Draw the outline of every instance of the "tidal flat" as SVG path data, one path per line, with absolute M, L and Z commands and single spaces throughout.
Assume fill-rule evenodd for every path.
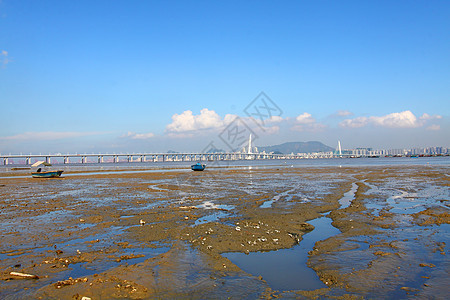
M 334 298 L 341 299 L 378 298 L 389 299 L 423 298 L 448 299 L 450 295 L 448 282 L 450 265 L 446 250 L 450 238 L 449 183 L 449 165 L 381 165 L 377 166 L 331 166 L 309 167 L 287 166 L 263 168 L 213 168 L 200 172 L 177 170 L 75 173 L 54 179 L 34 179 L 29 176 L 0 178 L 0 299 L 81 299 L 87 297 L 94 299 L 225 299 L 291 298 L 298 299 Z M 35 275 L 39 278 L 19 277 L 14 272 Z

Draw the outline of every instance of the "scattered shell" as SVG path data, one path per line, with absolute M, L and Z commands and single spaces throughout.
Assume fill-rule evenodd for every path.
M 36 275 L 24 273 L 16 272 L 10 272 L 10 275 L 15 276 L 16 276 L 29 279 L 38 279 L 40 278 Z
M 145 221 L 141 219 L 140 221 L 140 225 L 143 226 L 146 222 Z
M 241 231 L 241 227 L 240 226 L 236 226 L 235 230 L 237 231 Z
M 179 209 L 184 210 L 197 209 L 197 207 L 195 206 L 180 206 Z

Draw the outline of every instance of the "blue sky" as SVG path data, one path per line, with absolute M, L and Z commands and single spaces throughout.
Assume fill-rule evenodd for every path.
M 216 141 L 218 148 L 225 148 L 218 137 L 236 116 L 254 125 L 243 110 L 263 91 L 282 111 L 262 127 L 249 125 L 258 137 L 255 144 L 266 145 L 291 141 L 317 140 L 334 147 L 339 139 L 344 147 L 398 148 L 403 147 L 450 146 L 449 116 L 450 94 L 450 1 L 128 1 L 22 1 L 0 0 L 0 153 L 94 152 L 185 151 L 200 151 L 211 141 Z

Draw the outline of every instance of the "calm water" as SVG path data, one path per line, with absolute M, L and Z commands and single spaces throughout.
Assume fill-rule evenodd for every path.
M 346 158 L 324 159 L 279 160 L 250 160 L 228 161 L 214 161 L 206 162 L 207 170 L 227 167 L 230 168 L 238 168 L 242 167 L 259 169 L 263 168 L 290 167 L 334 167 L 339 166 L 343 167 L 360 166 L 381 166 L 388 165 L 392 166 L 399 165 L 450 165 L 450 156 L 445 157 L 429 157 L 411 158 L 403 157 L 381 158 Z M 80 164 L 81 163 L 65 164 L 54 163 L 53 166 L 66 172 L 75 171 L 88 171 L 95 170 L 106 171 L 142 169 L 167 170 L 173 169 L 190 170 L 190 165 L 194 162 L 140 162 L 130 163 L 126 162 L 112 163 L 104 163 L 100 164 L 96 163 Z M 22 164 L 11 164 L 7 166 L 0 165 L 0 172 L 17 174 L 30 172 L 28 170 L 11 170 L 12 167 L 26 167 Z
M 308 251 L 312 250 L 317 241 L 324 240 L 341 232 L 331 225 L 332 220 L 325 216 L 313 220 L 308 222 L 316 228 L 304 235 L 302 241 L 297 245 L 292 248 L 266 252 L 253 252 L 249 254 L 234 252 L 222 254 L 243 270 L 255 276 L 262 276 L 274 290 L 313 290 L 327 287 L 313 270 L 307 266 L 308 255 Z

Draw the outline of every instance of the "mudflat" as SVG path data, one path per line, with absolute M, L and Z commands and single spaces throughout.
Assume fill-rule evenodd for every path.
M 52 179 L 0 178 L 0 299 L 33 299 L 116 299 L 192 298 L 197 299 L 254 298 L 406 298 L 411 296 L 426 298 L 450 298 L 448 281 L 450 266 L 446 248 L 450 237 L 449 190 L 449 166 L 389 166 L 229 168 L 208 169 L 202 173 L 180 170 L 149 172 L 144 171 L 79 174 Z M 296 249 L 307 256 L 303 267 L 313 272 L 304 275 L 319 283 L 313 286 L 296 285 L 296 278 L 292 278 L 289 263 L 277 266 L 277 254 L 283 255 L 281 249 Z M 263 257 L 247 266 L 244 258 L 233 262 L 229 253 L 243 253 L 252 259 L 259 255 Z M 312 241 L 311 248 L 300 248 L 307 234 L 318 233 L 318 241 Z M 316 220 L 330 220 L 329 225 L 318 228 Z M 279 283 L 288 280 L 293 284 L 287 287 Z M 265 274 L 275 275 L 275 281 Z

